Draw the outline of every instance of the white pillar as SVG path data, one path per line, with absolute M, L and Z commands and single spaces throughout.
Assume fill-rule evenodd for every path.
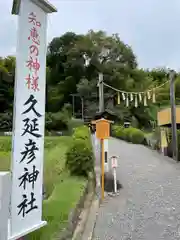
M 9 213 L 10 195 L 10 190 L 11 192 L 10 183 L 10 173 L 8 172 L 0 172 L 0 240 L 7 240 L 8 238 L 8 223 Z
M 114 181 L 114 192 L 117 193 L 117 180 L 116 173 L 116 169 L 118 165 L 117 158 L 116 156 L 112 156 L 111 159 L 111 167 L 113 171 Z
M 116 172 L 116 168 L 113 168 L 114 182 L 114 192 L 117 193 L 117 183 Z
M 17 45 L 16 58 L 16 70 L 14 94 L 13 134 L 12 141 L 12 165 L 11 169 L 12 173 L 11 203 L 10 208 L 11 213 L 10 218 L 10 231 L 9 240 L 17 239 L 46 225 L 46 222 L 42 220 L 42 199 L 43 177 L 44 145 L 45 108 L 46 68 L 46 58 L 47 42 L 46 38 L 47 30 L 47 14 L 58 11 L 46 0 L 14 0 L 13 5 L 12 14 L 18 15 Z

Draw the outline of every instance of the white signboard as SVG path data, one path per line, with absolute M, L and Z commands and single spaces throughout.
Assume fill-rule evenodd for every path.
M 0 240 L 7 240 L 8 236 L 8 225 L 9 211 L 9 207 L 10 189 L 10 173 L 8 172 L 0 172 Z
M 21 0 L 19 12 L 18 39 L 16 62 L 16 77 L 15 90 L 14 115 L 13 138 L 12 161 L 12 180 L 10 228 L 10 239 L 16 239 L 17 236 L 22 236 L 29 232 L 37 229 L 46 224 L 46 222 L 42 222 L 42 199 L 43 171 L 44 147 L 44 132 L 45 110 L 45 97 L 46 51 L 46 40 L 47 18 L 47 13 L 30 0 Z M 38 5 L 39 0 L 36 1 Z

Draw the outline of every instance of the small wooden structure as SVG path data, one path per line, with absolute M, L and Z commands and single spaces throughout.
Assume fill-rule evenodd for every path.
M 171 157 L 171 153 L 168 150 L 169 146 L 170 148 L 171 138 L 171 108 L 167 108 L 160 110 L 157 115 L 157 121 L 158 125 L 160 128 L 160 133 L 161 151 L 165 154 L 163 155 L 167 155 Z M 180 108 L 178 105 L 176 108 L 176 119 L 177 129 L 180 129 Z
M 158 113 L 157 119 L 158 121 L 158 126 L 162 127 L 161 126 L 171 127 L 171 108 L 165 108 L 167 109 L 160 110 Z M 180 107 L 176 107 L 176 117 L 177 129 L 180 125 Z
M 96 131 L 96 121 L 100 119 L 104 119 L 110 121 L 108 122 L 112 123 L 117 120 L 117 116 L 111 111 L 110 110 L 106 110 L 102 112 L 97 112 L 94 116 L 92 121 L 91 122 L 91 127 L 92 131 Z M 111 131 L 111 124 L 109 125 L 110 127 L 110 133 Z
M 106 119 L 101 118 L 101 119 L 94 121 L 91 122 L 94 124 L 96 124 L 96 137 L 99 139 L 105 139 L 109 138 L 110 134 L 110 124 L 113 122 Z
M 104 198 L 104 164 L 105 160 L 104 147 L 104 139 L 108 139 L 110 136 L 110 124 L 113 123 L 113 122 L 103 118 L 100 119 L 96 120 L 95 120 L 91 122 L 92 124 L 96 126 L 96 137 L 100 140 L 101 150 L 101 193 L 102 201 Z

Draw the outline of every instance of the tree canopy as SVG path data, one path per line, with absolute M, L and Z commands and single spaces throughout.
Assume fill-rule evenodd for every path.
M 124 43 L 121 39 L 118 34 L 108 35 L 102 31 L 95 32 L 91 30 L 85 35 L 69 32 L 59 37 L 56 37 L 49 43 L 47 51 L 46 86 L 46 111 L 48 118 L 48 122 L 53 122 L 52 119 L 63 119 L 67 108 L 72 104 L 72 98 L 71 94 L 77 94 L 75 102 L 75 113 L 81 113 L 81 98 L 84 98 L 84 115 L 93 116 L 98 109 L 98 90 L 97 86 L 98 80 L 98 73 L 101 72 L 104 74 L 104 82 L 109 85 L 118 89 L 126 91 L 144 91 L 149 88 L 153 88 L 160 85 L 168 80 L 168 73 L 165 68 L 160 69 L 156 68 L 152 70 L 144 69 L 139 69 L 136 57 L 131 47 Z M 149 103 L 146 107 L 141 104 L 136 108 L 131 105 L 127 108 L 122 101 L 118 106 L 117 101 L 117 93 L 111 89 L 104 87 L 105 101 L 105 106 L 116 114 L 122 122 L 125 118 L 135 122 L 140 127 L 148 127 L 151 120 L 156 120 L 156 112 L 158 108 L 169 105 L 169 84 L 165 84 L 163 88 L 158 89 L 157 95 L 156 104 Z M 15 71 L 15 59 L 12 55 L 5 58 L 0 58 L 0 113 L 1 117 L 0 124 L 0 129 L 7 129 L 11 128 L 12 120 L 13 103 Z M 176 100 L 179 104 L 180 96 L 180 77 L 177 73 L 176 86 Z M 62 127 L 58 125 L 58 130 Z

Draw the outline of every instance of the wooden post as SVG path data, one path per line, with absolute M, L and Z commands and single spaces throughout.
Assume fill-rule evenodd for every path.
M 172 69 L 170 72 L 170 95 L 171 111 L 171 119 L 172 135 L 172 141 L 173 155 L 173 159 L 177 161 L 178 161 L 178 147 L 177 136 L 177 132 L 176 115 L 176 111 L 175 94 L 175 82 L 174 84 L 175 78 L 175 73 Z
M 108 139 L 110 134 L 110 123 L 112 123 L 112 121 L 108 121 L 108 120 L 101 118 L 103 119 L 96 120 L 91 122 L 96 124 L 96 137 L 100 140 L 101 152 L 101 194 L 102 202 L 104 199 L 104 169 L 105 171 L 104 162 L 105 158 L 104 149 L 104 139 Z

